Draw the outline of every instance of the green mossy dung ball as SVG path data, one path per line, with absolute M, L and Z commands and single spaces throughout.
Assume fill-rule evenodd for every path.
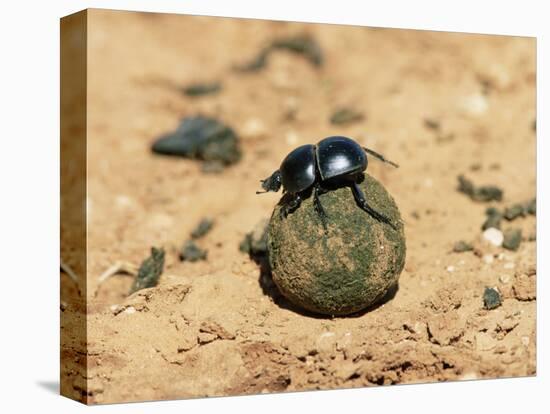
M 394 200 L 381 184 L 371 176 L 365 174 L 365 179 L 360 185 L 370 206 L 390 219 L 397 229 L 378 221 L 357 206 L 350 188 L 343 187 L 321 195 L 320 200 L 328 216 L 326 232 L 313 205 L 313 197 L 307 197 L 297 209 L 285 218 L 280 217 L 281 202 L 276 206 L 270 220 L 268 234 L 268 251 L 273 280 L 283 295 L 293 303 L 313 312 L 331 315 L 344 315 L 356 312 L 376 303 L 396 284 L 405 262 L 406 247 L 402 221 Z

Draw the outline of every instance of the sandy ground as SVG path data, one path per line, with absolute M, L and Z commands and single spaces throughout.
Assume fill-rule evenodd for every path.
M 491 246 L 480 237 L 486 206 L 504 207 L 536 196 L 535 71 L 535 39 L 336 26 L 99 11 L 92 10 L 88 22 L 88 188 L 87 353 L 77 352 L 75 342 L 67 339 L 62 350 L 62 391 L 89 404 L 457 380 L 536 375 L 536 262 L 535 217 L 531 216 L 504 223 L 502 228 L 521 227 L 525 238 L 517 252 Z M 284 300 L 275 289 L 263 289 L 258 265 L 238 249 L 241 239 L 261 220 L 270 216 L 280 194 L 255 195 L 260 179 L 269 175 L 292 148 L 334 134 L 350 136 L 402 165 L 394 170 L 372 160 L 368 172 L 382 182 L 395 199 L 405 222 L 407 257 L 396 296 L 376 308 L 352 317 L 325 318 L 304 313 Z M 234 128 L 242 139 L 243 160 L 220 174 L 203 174 L 199 162 L 153 155 L 149 146 L 158 135 L 172 131 L 182 117 L 200 114 L 216 116 Z M 250 74 L 235 73 L 231 66 L 248 61 L 268 41 L 278 36 L 305 33 L 317 39 L 325 55 L 325 66 L 317 69 L 301 57 L 284 51 L 272 54 L 266 69 Z M 138 266 L 154 246 L 166 248 L 166 266 L 158 286 L 127 296 L 133 277 L 119 274 L 99 285 L 98 276 L 119 260 Z M 179 262 L 178 250 L 196 224 L 206 215 L 215 219 L 215 227 L 198 244 L 208 250 L 208 261 Z M 495 184 L 504 190 L 503 202 L 477 203 L 457 191 L 457 175 L 464 174 L 478 184 Z M 73 282 L 62 272 L 62 308 L 65 315 L 61 328 L 67 333 L 83 318 Z M 191 99 L 176 89 L 198 81 L 222 81 L 223 89 L 217 94 Z M 351 106 L 365 113 L 366 119 L 349 125 L 330 125 L 329 116 L 340 106 Z M 503 305 L 491 311 L 483 308 L 484 287 L 496 286 L 503 295 Z M 451 248 L 458 239 L 474 243 L 474 252 L 453 253 Z M 439 121 L 439 131 L 425 126 L 425 118 Z M 70 249 L 61 247 L 65 262 L 71 264 Z

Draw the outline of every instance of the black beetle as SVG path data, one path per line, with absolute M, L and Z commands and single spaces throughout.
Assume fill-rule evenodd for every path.
M 289 153 L 281 164 L 280 168 L 265 180 L 261 180 L 263 192 L 258 190 L 257 194 L 273 191 L 278 192 L 282 185 L 284 193 L 289 193 L 291 198 L 281 210 L 282 214 L 286 215 L 298 208 L 306 192 L 313 189 L 314 205 L 325 227 L 326 214 L 320 202 L 319 195 L 333 188 L 344 186 L 349 186 L 359 207 L 376 219 L 395 228 L 389 219 L 369 206 L 363 192 L 358 185 L 364 178 L 364 173 L 368 163 L 366 154 L 370 154 L 378 159 L 395 167 L 399 167 L 377 152 L 361 146 L 352 139 L 342 136 L 331 136 L 321 140 L 315 145 L 308 144 L 298 147 Z

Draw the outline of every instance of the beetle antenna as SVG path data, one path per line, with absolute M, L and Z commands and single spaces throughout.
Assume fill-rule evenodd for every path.
M 267 191 L 256 191 L 256 194 L 263 194 L 269 192 Z
M 381 161 L 389 164 L 398 169 L 399 165 L 389 160 L 388 160 L 382 155 L 368 148 L 364 147 L 362 147 L 366 153 L 367 153 L 373 156 Z

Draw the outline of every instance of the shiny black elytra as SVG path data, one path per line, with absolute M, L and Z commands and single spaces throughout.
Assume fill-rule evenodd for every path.
M 303 145 L 290 152 L 282 162 L 280 168 L 267 178 L 261 181 L 264 192 L 257 192 L 257 194 L 273 191 L 278 192 L 282 185 L 284 193 L 289 193 L 291 198 L 281 209 L 281 214 L 285 216 L 299 207 L 306 193 L 313 190 L 314 206 L 321 218 L 323 224 L 326 228 L 326 220 L 327 216 L 320 202 L 319 195 L 337 187 L 349 186 L 359 207 L 379 221 L 386 223 L 395 228 L 389 219 L 369 206 L 365 196 L 358 184 L 363 181 L 368 162 L 366 154 L 370 154 L 378 159 L 395 167 L 399 166 L 386 159 L 381 154 L 361 146 L 352 139 L 341 136 L 333 136 L 322 139 L 315 145 Z

